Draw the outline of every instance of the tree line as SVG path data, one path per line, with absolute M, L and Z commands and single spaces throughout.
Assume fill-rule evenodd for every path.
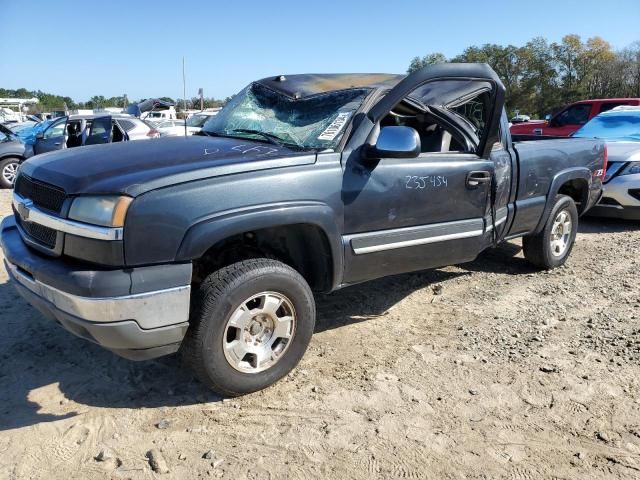
M 44 92 L 40 90 L 28 90 L 24 88 L 14 89 L 8 89 L 0 88 L 0 98 L 38 98 L 39 104 L 29 106 L 30 113 L 35 113 L 57 111 L 62 110 L 66 107 L 69 110 L 80 109 L 93 109 L 111 107 L 125 107 L 129 104 L 141 102 L 146 99 L 130 100 L 125 96 L 104 97 L 100 95 L 92 96 L 88 101 L 82 102 L 75 102 L 71 97 L 52 94 Z M 218 99 L 211 97 L 203 99 L 204 108 L 211 108 L 223 106 L 229 99 Z M 167 101 L 175 104 L 178 111 L 183 108 L 184 104 L 183 99 L 174 99 L 170 97 L 160 97 L 161 100 Z M 200 109 L 200 97 L 194 97 L 187 100 L 187 108 Z
M 410 73 L 427 65 L 446 62 L 479 62 L 488 63 L 500 77 L 507 90 L 506 107 L 509 116 L 517 112 L 541 118 L 567 104 L 579 100 L 593 98 L 640 97 L 640 40 L 621 50 L 614 50 L 608 42 L 598 36 L 584 40 L 578 35 L 572 34 L 563 37 L 561 43 L 549 42 L 543 37 L 535 37 L 523 46 L 488 44 L 467 47 L 461 54 L 449 59 L 440 52 L 434 52 L 421 57 L 416 57 L 411 61 L 407 71 Z

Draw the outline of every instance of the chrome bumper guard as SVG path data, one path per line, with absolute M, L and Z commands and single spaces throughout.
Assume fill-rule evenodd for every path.
M 49 302 L 61 311 L 89 322 L 104 323 L 133 320 L 138 324 L 141 329 L 150 329 L 159 328 L 188 321 L 190 302 L 190 285 L 181 286 L 167 289 L 131 295 L 101 298 L 85 297 L 69 294 L 36 280 L 17 266 L 5 260 L 6 265 L 11 278 L 37 296 Z

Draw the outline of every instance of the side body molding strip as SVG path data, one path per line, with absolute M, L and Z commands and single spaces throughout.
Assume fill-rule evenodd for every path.
M 402 228 L 371 232 L 353 234 L 344 236 L 344 240 L 350 244 L 353 252 L 357 255 L 394 249 L 478 236 L 484 235 L 485 229 L 485 223 L 483 218 L 475 218 L 466 220 Z

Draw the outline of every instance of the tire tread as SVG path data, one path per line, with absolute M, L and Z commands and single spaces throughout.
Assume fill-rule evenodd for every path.
M 572 198 L 568 196 L 559 194 L 555 197 L 553 206 L 549 214 L 547 221 L 541 231 L 537 234 L 523 237 L 523 252 L 526 260 L 539 268 L 549 270 L 557 267 L 563 264 L 569 256 L 573 248 L 575 241 L 575 236 L 565 255 L 559 263 L 549 258 L 548 245 L 548 240 L 547 236 L 561 202 L 568 200 L 569 209 L 575 214 L 571 217 L 577 229 L 577 210 L 574 202 Z
M 282 262 L 265 258 L 254 258 L 234 263 L 218 270 L 207 276 L 193 295 L 191 311 L 199 313 L 191 316 L 189 329 L 181 347 L 181 353 L 183 361 L 200 381 L 215 391 L 229 397 L 237 396 L 246 393 L 231 390 L 214 381 L 206 372 L 202 346 L 206 326 L 203 320 L 209 311 L 243 281 L 245 275 L 259 271 L 265 276 L 273 273 L 274 269 L 296 277 L 299 282 L 305 286 L 311 296 L 311 291 L 303 277 L 295 270 Z

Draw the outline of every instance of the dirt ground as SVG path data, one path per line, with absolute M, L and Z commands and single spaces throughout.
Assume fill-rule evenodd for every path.
M 41 317 L 14 292 L 3 269 L 0 275 L 0 479 L 186 478 L 273 479 L 287 478 L 374 479 L 400 478 L 425 479 L 640 479 L 640 223 L 584 220 L 569 264 L 553 272 L 536 272 L 523 260 L 519 242 L 505 244 L 468 264 L 383 279 L 317 298 L 319 316 L 312 344 L 298 368 L 271 389 L 233 400 L 222 400 L 196 382 L 174 357 L 145 363 L 131 363 L 71 335 Z M 167 464 L 168 474 L 153 473 L 145 454 L 155 448 Z M 0 192 L 0 213 L 9 214 L 9 193 Z

